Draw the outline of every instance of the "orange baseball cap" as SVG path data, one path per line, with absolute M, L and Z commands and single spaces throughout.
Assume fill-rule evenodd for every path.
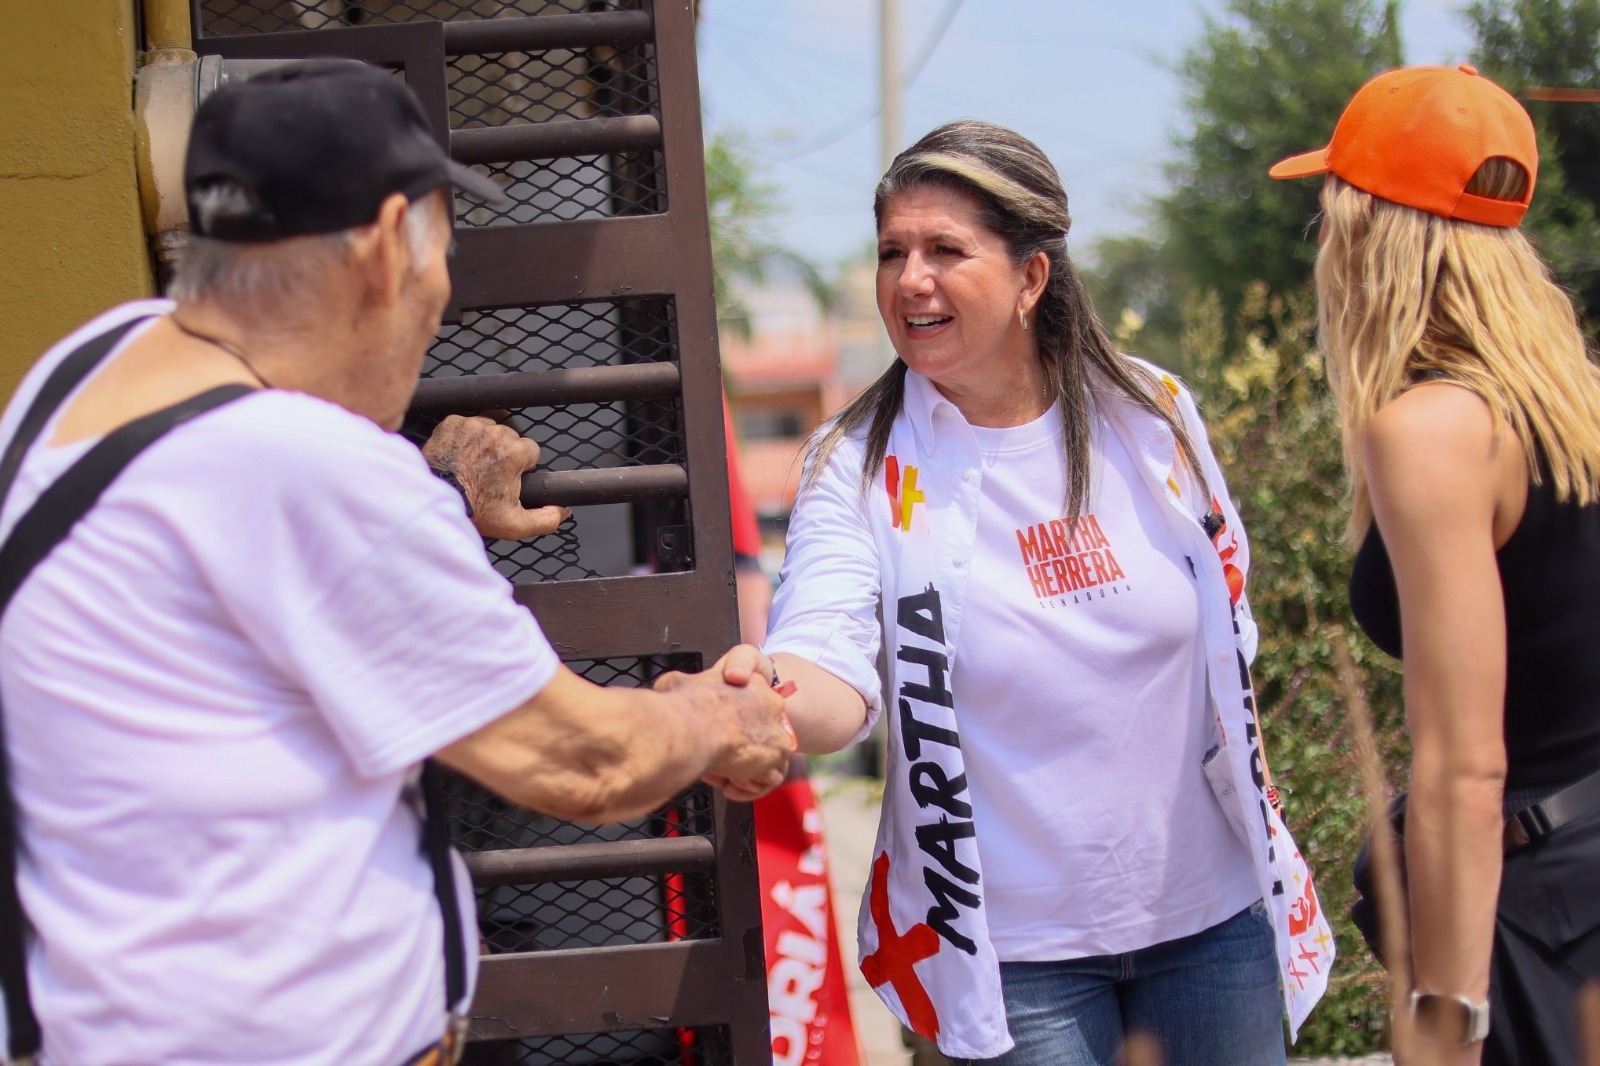
M 1361 87 L 1343 111 L 1328 147 L 1283 159 L 1268 171 L 1273 178 L 1286 179 L 1333 173 L 1366 193 L 1443 217 L 1511 228 L 1520 223 L 1531 201 L 1538 160 L 1535 131 L 1526 110 L 1509 93 L 1464 63 L 1457 67 L 1408 67 L 1379 74 Z M 1467 183 L 1486 159 L 1505 157 L 1525 167 L 1530 179 L 1523 199 L 1516 201 L 1487 198 L 1465 192 Z

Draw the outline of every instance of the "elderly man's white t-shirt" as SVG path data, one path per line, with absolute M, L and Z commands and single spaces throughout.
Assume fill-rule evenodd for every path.
M 441 921 L 410 795 L 419 761 L 536 695 L 559 665 L 541 630 L 489 564 L 454 492 L 431 475 L 416 448 L 342 408 L 298 393 L 253 393 L 179 428 L 144 452 L 17 595 L 0 628 L 0 683 L 24 844 L 19 884 L 36 933 L 29 980 L 46 1039 L 45 1060 L 57 1066 L 398 1064 L 440 1036 L 445 1008 Z M 48 429 L 25 462 L 0 525 L 7 532 L 28 505 L 90 445 L 50 446 Z M 115 310 L 75 335 L 79 339 L 171 305 L 152 301 Z M 458 864 L 464 926 L 473 945 L 472 893 Z M 39 387 L 37 370 L 19 393 L 24 401 Z M 9 440 L 19 403 L 1 428 Z M 54 365 L 69 338 L 40 365 Z

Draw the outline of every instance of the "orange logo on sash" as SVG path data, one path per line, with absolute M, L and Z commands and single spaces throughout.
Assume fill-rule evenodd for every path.
M 925 495 L 918 487 L 918 467 L 907 465 L 902 472 L 896 456 L 890 455 L 885 458 L 885 485 L 891 507 L 891 519 L 893 527 L 903 532 L 910 529 L 915 504 L 925 502 Z
M 1239 548 L 1238 536 L 1225 523 L 1214 536 L 1213 542 L 1223 566 L 1224 575 L 1228 586 L 1232 603 L 1237 604 L 1243 592 L 1245 581 L 1244 574 L 1232 561 Z M 1214 495 L 1211 501 L 1212 512 L 1222 515 L 1221 506 Z
M 1291 936 L 1301 936 L 1310 930 L 1319 914 L 1319 906 L 1314 890 L 1308 885 L 1304 893 L 1289 908 L 1289 930 Z

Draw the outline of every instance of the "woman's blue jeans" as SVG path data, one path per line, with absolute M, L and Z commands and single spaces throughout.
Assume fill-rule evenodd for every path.
M 1259 901 L 1233 917 L 1198 934 L 1127 953 L 1055 962 L 1002 962 L 1001 973 L 1008 1024 L 1017 1046 L 999 1058 L 952 1061 L 953 1066 L 1115 1066 L 1126 1033 L 1143 1032 L 1160 1043 L 1163 1066 L 1283 1066 L 1286 1057 L 1278 970 L 1270 914 Z

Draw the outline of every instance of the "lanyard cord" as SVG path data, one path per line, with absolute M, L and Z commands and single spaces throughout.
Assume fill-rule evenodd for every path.
M 238 360 L 263 388 L 274 388 L 256 369 L 245 355 L 236 347 L 213 336 L 196 331 L 182 322 L 175 312 L 167 316 L 170 322 L 181 332 L 192 338 L 220 349 Z

